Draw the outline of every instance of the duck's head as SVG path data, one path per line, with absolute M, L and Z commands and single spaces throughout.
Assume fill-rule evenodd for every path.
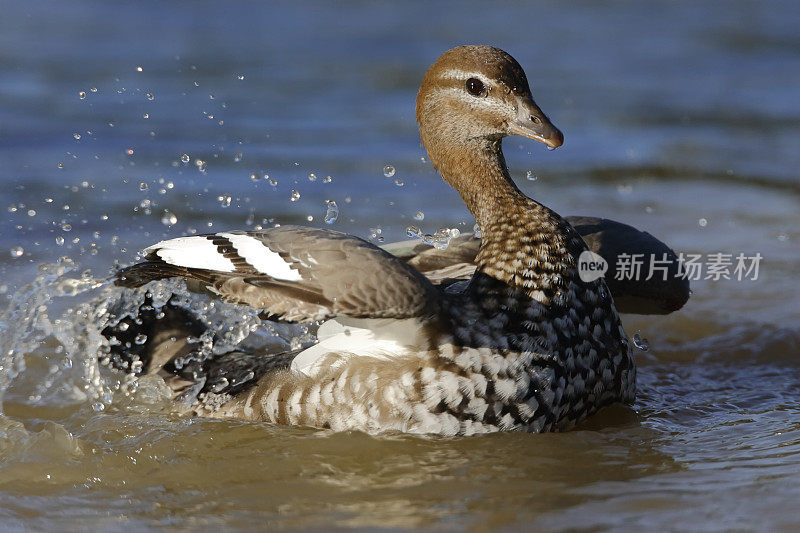
M 555 148 L 563 144 L 563 135 L 550 121 L 533 100 L 530 88 L 524 71 L 515 59 L 507 53 L 497 48 L 473 45 L 454 48 L 442 54 L 426 73 L 417 96 L 416 117 L 419 124 L 422 140 L 435 166 L 449 155 L 458 157 L 457 152 L 476 146 L 499 146 L 499 140 L 508 135 L 521 135 Z

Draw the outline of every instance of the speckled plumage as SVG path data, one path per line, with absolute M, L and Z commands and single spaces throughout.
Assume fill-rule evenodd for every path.
M 266 369 L 252 388 L 239 392 L 206 390 L 193 408 L 200 415 L 375 432 L 389 430 L 450 435 L 504 430 L 549 431 L 567 429 L 611 402 L 632 402 L 635 394 L 635 366 L 626 337 L 604 280 L 584 283 L 577 274 L 577 258 L 587 247 L 578 233 L 558 215 L 524 195 L 510 179 L 501 148 L 501 138 L 513 132 L 556 146 L 564 139 L 533 101 L 522 67 L 506 53 L 490 47 L 460 47 L 444 53 L 425 75 L 417 101 L 417 119 L 430 159 L 445 180 L 459 192 L 481 228 L 483 235 L 474 275 L 467 284 L 442 291 L 408 265 L 362 240 L 331 232 L 285 227 L 278 231 L 246 234 L 299 273 L 299 281 L 277 280 L 242 260 L 235 247 L 218 250 L 236 266 L 234 272 L 220 273 L 193 267 L 171 265 L 155 250 L 149 261 L 121 273 L 125 283 L 137 286 L 149 280 L 178 274 L 194 280 L 219 296 L 263 308 L 267 314 L 296 320 L 329 317 L 342 321 L 341 331 L 319 345 L 336 347 L 310 358 L 301 370 L 284 366 Z M 335 241 L 337 254 L 320 253 Z M 466 91 L 477 79 L 484 90 Z M 361 345 L 347 345 L 347 336 L 360 340 Z

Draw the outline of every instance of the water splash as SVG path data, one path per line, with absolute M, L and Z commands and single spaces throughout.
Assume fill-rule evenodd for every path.
M 142 308 L 153 309 L 156 319 L 163 317 L 166 303 L 189 309 L 205 330 L 195 341 L 200 347 L 185 360 L 175 362 L 178 367 L 246 345 L 251 347 L 268 346 L 271 351 L 286 350 L 297 333 L 297 326 L 265 324 L 253 308 L 228 304 L 189 292 L 181 280 L 169 280 L 153 283 L 138 289 L 125 289 L 114 286 L 110 279 L 97 279 L 88 271 L 79 274 L 77 264 L 63 257 L 57 264 L 41 264 L 37 278 L 9 296 L 6 308 L 0 312 L 0 411 L 9 391 L 14 401 L 34 405 L 65 405 L 85 404 L 98 412 L 119 400 L 129 401 L 136 392 L 140 379 L 135 373 L 142 370 L 143 363 L 133 356 L 126 366 L 114 358 L 111 347 L 120 342 L 102 333 L 108 326 L 124 332 L 130 323 L 135 325 Z M 149 341 L 145 332 L 137 332 L 129 342 L 133 345 L 141 345 Z M 122 373 L 110 367 L 126 369 Z
M 461 231 L 456 228 L 440 228 L 433 234 L 425 234 L 418 226 L 410 226 L 406 228 L 406 236 L 413 239 L 421 239 L 424 244 L 434 247 L 439 250 L 445 250 L 449 245 L 451 240 L 459 236 Z
M 642 337 L 640 333 L 638 332 L 633 335 L 633 343 L 635 347 L 643 351 L 649 351 L 649 342 L 646 338 Z
M 339 208 L 336 202 L 332 200 L 326 200 L 326 213 L 324 217 L 324 222 L 329 225 L 335 223 L 338 218 L 339 214 Z

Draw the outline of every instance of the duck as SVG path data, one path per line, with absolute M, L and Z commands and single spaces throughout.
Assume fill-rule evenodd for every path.
M 144 249 L 144 260 L 117 272 L 116 284 L 133 289 L 164 278 L 183 277 L 189 289 L 259 310 L 263 319 L 319 324 L 316 345 L 276 354 L 232 353 L 205 363 L 202 382 L 191 384 L 197 374 L 177 368 L 169 359 L 154 357 L 149 371 L 178 376 L 193 389 L 191 413 L 198 416 L 372 433 L 397 432 L 451 436 L 506 431 L 547 432 L 569 430 L 609 404 L 632 404 L 636 393 L 636 367 L 631 347 L 605 279 L 582 280 L 578 271 L 578 259 L 589 247 L 568 220 L 526 195 L 512 181 L 503 155 L 501 139 L 512 134 L 526 137 L 554 149 L 563 144 L 563 136 L 534 101 L 524 70 L 511 55 L 495 47 L 467 44 L 444 52 L 425 73 L 417 96 L 416 115 L 422 141 L 431 162 L 444 180 L 459 193 L 481 230 L 477 252 L 469 261 L 474 267 L 467 280 L 438 285 L 408 261 L 363 239 L 331 230 L 287 225 L 256 231 L 232 231 L 167 239 Z M 189 334 L 198 327 L 186 310 L 174 308 L 164 322 L 178 325 L 160 332 L 184 354 L 192 350 Z

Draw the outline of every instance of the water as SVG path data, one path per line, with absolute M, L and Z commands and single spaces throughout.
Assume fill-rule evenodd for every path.
M 796 2 L 703 1 L 546 4 L 465 2 L 425 5 L 279 2 L 129 4 L 23 2 L 4 6 L 0 27 L 0 288 L 0 390 L 4 391 L 0 424 L 0 513 L 4 529 L 184 529 L 218 525 L 308 528 L 545 529 L 787 530 L 800 528 L 794 505 L 800 496 L 800 306 L 797 295 L 800 225 L 800 37 Z M 404 239 L 408 225 L 433 236 L 440 227 L 468 231 L 475 225 L 456 194 L 437 178 L 419 144 L 413 113 L 416 87 L 429 64 L 445 49 L 467 42 L 493 44 L 510 51 L 527 70 L 538 103 L 567 137 L 565 146 L 551 153 L 524 138 L 505 141 L 506 156 L 519 186 L 560 213 L 607 216 L 647 230 L 686 254 L 762 254 L 758 280 L 699 280 L 685 309 L 668 317 L 623 317 L 627 331 L 647 341 L 648 351 L 637 350 L 640 390 L 635 409 L 606 412 L 577 432 L 549 435 L 501 435 L 464 439 L 346 434 L 184 418 L 174 412 L 158 379 L 132 380 L 97 363 L 100 323 L 133 309 L 141 295 L 121 293 L 106 282 L 107 275 L 152 242 L 185 234 L 292 223 L 317 225 L 387 242 Z M 247 311 L 194 300 L 204 317 L 230 333 L 209 351 L 237 342 L 259 324 Z M 264 342 L 286 347 L 307 341 L 307 333 L 280 327 L 258 331 Z

